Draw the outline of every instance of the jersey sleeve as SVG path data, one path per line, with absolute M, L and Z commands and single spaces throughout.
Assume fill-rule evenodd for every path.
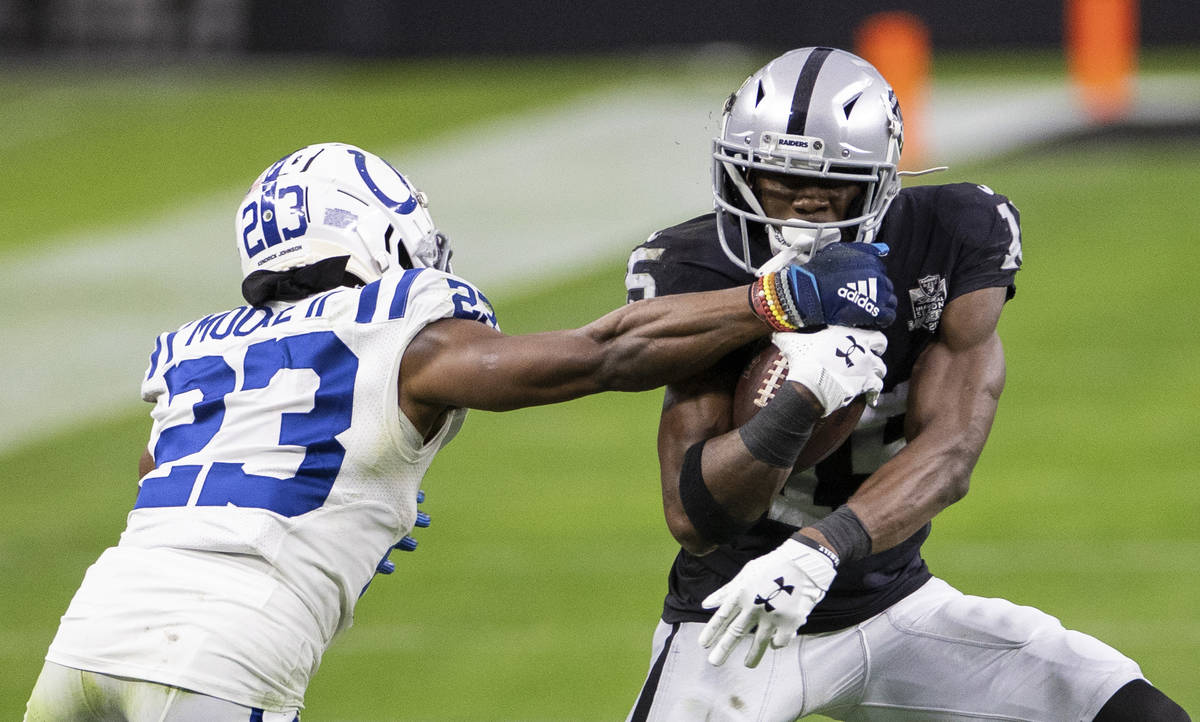
M 483 292 L 473 284 L 455 275 L 428 268 L 420 268 L 386 275 L 363 288 L 359 296 L 359 304 L 355 321 L 359 323 L 380 323 L 402 319 L 419 327 L 444 318 L 460 318 L 480 322 L 498 330 L 499 326 L 491 303 Z
M 677 238 L 668 231 L 655 233 L 646 241 L 633 250 L 628 261 L 626 278 L 627 302 L 682 293 L 717 290 L 733 287 L 750 281 L 733 277 L 710 257 L 716 248 L 715 239 L 709 248 L 681 236 Z
M 141 397 L 145 402 L 156 403 L 159 397 L 168 391 L 165 376 L 166 371 L 173 361 L 173 340 L 179 331 L 163 332 L 156 338 L 154 347 L 150 354 L 148 366 L 141 385 Z
M 958 251 L 949 281 L 947 301 L 979 289 L 993 287 L 1006 287 L 1010 298 L 1015 294 L 1015 276 L 1022 264 L 1022 256 L 1019 212 L 1009 199 L 985 186 L 969 184 L 956 184 L 944 187 L 939 204 L 944 210 L 943 222 Z

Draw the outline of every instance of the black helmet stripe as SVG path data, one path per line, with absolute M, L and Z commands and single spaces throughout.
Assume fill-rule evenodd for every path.
M 833 52 L 833 48 L 819 47 L 813 49 L 806 60 L 799 74 L 793 95 L 790 115 L 787 130 L 787 134 L 804 135 L 807 121 L 808 111 L 819 72 L 827 57 Z

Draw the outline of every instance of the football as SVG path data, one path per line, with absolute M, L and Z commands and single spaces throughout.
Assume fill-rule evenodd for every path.
M 788 362 L 777 347 L 772 344 L 767 346 L 749 361 L 739 377 L 733 400 L 733 421 L 736 426 L 741 426 L 770 401 L 786 379 Z M 857 424 L 866 407 L 866 396 L 859 396 L 844 407 L 816 421 L 811 435 L 794 466 L 796 470 L 809 468 L 821 461 L 845 441 Z

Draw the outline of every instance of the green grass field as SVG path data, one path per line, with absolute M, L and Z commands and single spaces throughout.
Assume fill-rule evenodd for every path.
M 80 73 L 77 68 L 12 69 L 0 75 L 0 127 L 6 130 L 0 153 L 10 187 L 0 197 L 0 214 L 9 224 L 0 240 L 0 251 L 28 250 L 36 239 L 166 212 L 216 189 L 243 188 L 274 158 L 309 143 L 340 139 L 370 149 L 392 149 L 441 137 L 449 144 L 471 142 L 455 133 L 475 123 L 551 107 L 589 92 L 650 79 L 664 87 L 704 82 L 712 62 L 681 56 L 634 59 L 428 61 L 335 63 L 296 59 L 259 60 L 254 69 L 218 64 L 143 70 L 115 67 Z M 724 71 L 735 85 L 750 72 L 759 58 L 737 56 Z
M 934 572 L 969 593 L 1001 596 L 1050 611 L 1072 627 L 1098 636 L 1138 660 L 1147 676 L 1194 714 L 1200 712 L 1200 487 L 1197 483 L 1200 385 L 1192 368 L 1200 354 L 1191 281 L 1196 265 L 1200 142 L 1159 140 L 1151 143 L 1105 143 L 1016 156 L 932 178 L 983 182 L 1008 195 L 1022 211 L 1026 267 L 1001 325 L 1009 362 L 1008 386 L 969 497 L 939 517 L 925 554 Z M 661 392 L 601 396 L 561 405 L 501 414 L 473 412 L 461 434 L 433 465 L 425 484 L 433 527 L 416 532 L 422 547 L 414 554 L 394 553 L 398 573 L 377 579 L 358 607 L 358 622 L 328 653 L 308 695 L 307 720 L 609 720 L 623 718 L 640 685 L 674 547 L 661 519 L 653 445 Z M 512 103 L 547 103 L 614 78 L 608 61 L 588 61 L 561 67 L 527 66 L 511 80 L 452 70 L 447 84 L 396 82 L 397 68 L 343 70 L 375 111 L 264 129 L 269 138 L 243 136 L 254 82 L 233 76 L 185 84 L 186 92 L 120 88 L 147 103 L 142 114 L 97 89 L 91 100 L 95 121 L 17 152 L 0 151 L 0 161 L 33 179 L 20 199 L 4 193 L 2 217 L 28 219 L 0 244 L 0 258 L 18 262 L 26 243 L 90 224 L 114 224 L 161 210 L 193 190 L 243 182 L 259 170 L 262 147 L 290 147 L 342 129 L 365 145 L 394 142 L 393 128 L 378 118 L 431 93 L 461 102 L 462 119 L 483 111 L 472 88 Z M 136 461 L 149 430 L 145 410 L 133 401 L 128 410 L 0 456 L 7 513 L 0 548 L 0 719 L 18 719 L 55 627 L 87 565 L 117 538 L 136 490 Z M 506 332 L 522 332 L 578 325 L 623 302 L 623 256 L 554 287 L 491 295 Z M 171 143 L 196 143 L 201 132 L 192 121 L 226 129 L 220 150 L 203 162 L 197 187 L 172 185 L 172 168 L 187 155 Z M 0 80 L 0 117 L 23 117 L 12 92 L 39 95 L 33 75 Z M 78 215 L 55 212 L 56 183 L 98 190 Z M 161 150 L 127 159 L 121 125 Z M 229 94 L 227 105 L 206 106 L 207 93 Z M 282 84 L 300 93 L 314 92 L 292 76 Z M 417 135 L 439 133 L 429 114 Z

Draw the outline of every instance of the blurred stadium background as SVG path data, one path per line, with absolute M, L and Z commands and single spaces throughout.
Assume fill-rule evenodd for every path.
M 1164 0 L 1071 0 L 1067 3 L 912 0 L 850 8 L 833 2 L 611 2 L 586 6 L 517 0 L 390 4 L 363 0 L 0 0 L 0 379 L 0 484 L 6 503 L 0 544 L 0 718 L 18 719 L 54 627 L 89 563 L 117 538 L 134 494 L 136 461 L 149 428 L 136 389 L 154 333 L 238 300 L 232 212 L 245 187 L 263 167 L 297 146 L 325 140 L 351 141 L 387 156 L 430 194 L 434 216 L 455 242 L 457 271 L 487 288 L 506 331 L 525 332 L 580 324 L 623 302 L 624 254 L 651 230 L 708 209 L 708 147 L 724 97 L 755 67 L 784 49 L 817 43 L 856 48 L 870 12 L 900 9 L 921 20 L 932 50 L 927 80 L 900 94 L 920 162 L 952 167 L 925 180 L 983 182 L 1008 195 L 1022 211 L 1026 268 L 1002 324 L 1009 360 L 1009 385 L 969 497 L 939 517 L 926 555 L 934 571 L 966 591 L 1038 606 L 1122 649 L 1194 715 L 1200 710 L 1200 496 L 1196 431 L 1200 424 L 1195 277 L 1200 224 L 1200 5 Z M 425 482 L 432 524 L 392 577 L 378 578 L 359 607 L 358 624 L 330 651 L 308 695 L 308 720 L 606 720 L 623 718 L 641 683 L 673 546 L 660 517 L 653 443 L 661 392 L 607 396 L 508 414 L 475 413 Z M 1133 24 L 1100 39 L 1100 87 L 1084 88 L 1078 51 L 1063 47 L 1082 9 L 1087 17 L 1132 11 Z

